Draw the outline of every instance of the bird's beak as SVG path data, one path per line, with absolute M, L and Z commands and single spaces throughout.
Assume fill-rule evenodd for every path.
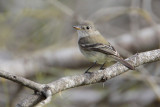
M 80 30 L 82 28 L 79 26 L 73 26 L 73 28 L 77 29 L 75 30 Z

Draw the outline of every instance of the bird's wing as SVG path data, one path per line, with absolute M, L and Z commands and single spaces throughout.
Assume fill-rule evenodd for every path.
M 133 70 L 135 69 L 134 66 L 133 66 L 124 60 L 114 48 L 114 47 L 110 45 L 110 42 L 109 45 L 98 43 L 95 44 L 80 44 L 80 47 L 84 49 L 84 50 L 93 51 L 104 53 L 104 54 L 112 56 L 112 58 L 113 58 L 121 63 L 130 69 Z
M 109 43 L 108 45 L 100 43 L 97 43 L 93 44 L 79 44 L 81 48 L 85 49 L 83 50 L 94 51 L 103 53 L 107 55 L 112 55 L 118 57 L 120 57 L 119 53 L 117 52 L 113 46 Z

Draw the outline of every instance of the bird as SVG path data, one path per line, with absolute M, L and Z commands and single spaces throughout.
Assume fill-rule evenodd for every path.
M 98 63 L 98 64 L 103 65 L 100 68 L 100 70 L 105 69 L 103 68 L 106 63 L 106 62 L 110 62 L 115 61 L 119 62 L 128 68 L 132 70 L 133 70 L 136 68 L 130 64 L 123 59 L 117 51 L 102 35 L 96 28 L 93 23 L 94 22 L 89 21 L 85 21 L 80 24 L 72 27 L 75 28 L 77 30 L 78 36 L 78 42 L 79 48 L 82 54 L 88 59 L 92 62 L 94 62 L 93 65 L 88 68 L 85 72 L 86 73 L 88 73 L 90 69 Z

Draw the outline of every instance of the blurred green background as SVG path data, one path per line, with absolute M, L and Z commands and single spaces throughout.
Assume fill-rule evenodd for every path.
M 135 53 L 159 48 L 160 30 L 160 0 L 84 0 L 10 0 L 0 0 L 0 70 L 11 72 L 17 75 L 21 75 L 34 81 L 41 83 L 48 83 L 62 77 L 72 75 L 80 74 L 84 72 L 90 64 L 78 51 L 77 38 L 77 33 L 71 26 L 76 25 L 83 20 L 90 20 L 94 22 L 97 28 L 117 49 L 125 58 Z M 159 61 L 139 67 L 137 71 L 128 72 L 106 82 L 87 86 L 80 87 L 61 92 L 55 95 L 50 103 L 46 107 L 102 107 L 160 107 L 160 86 L 159 88 L 160 65 Z M 23 87 L 15 83 L 0 78 L 0 107 L 14 107 L 18 102 L 29 94 L 33 94 L 32 90 Z M 98 70 L 97 66 L 92 70 Z

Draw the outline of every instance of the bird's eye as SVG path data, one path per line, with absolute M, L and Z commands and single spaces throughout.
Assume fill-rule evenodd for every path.
M 88 30 L 91 28 L 88 26 L 85 28 Z

